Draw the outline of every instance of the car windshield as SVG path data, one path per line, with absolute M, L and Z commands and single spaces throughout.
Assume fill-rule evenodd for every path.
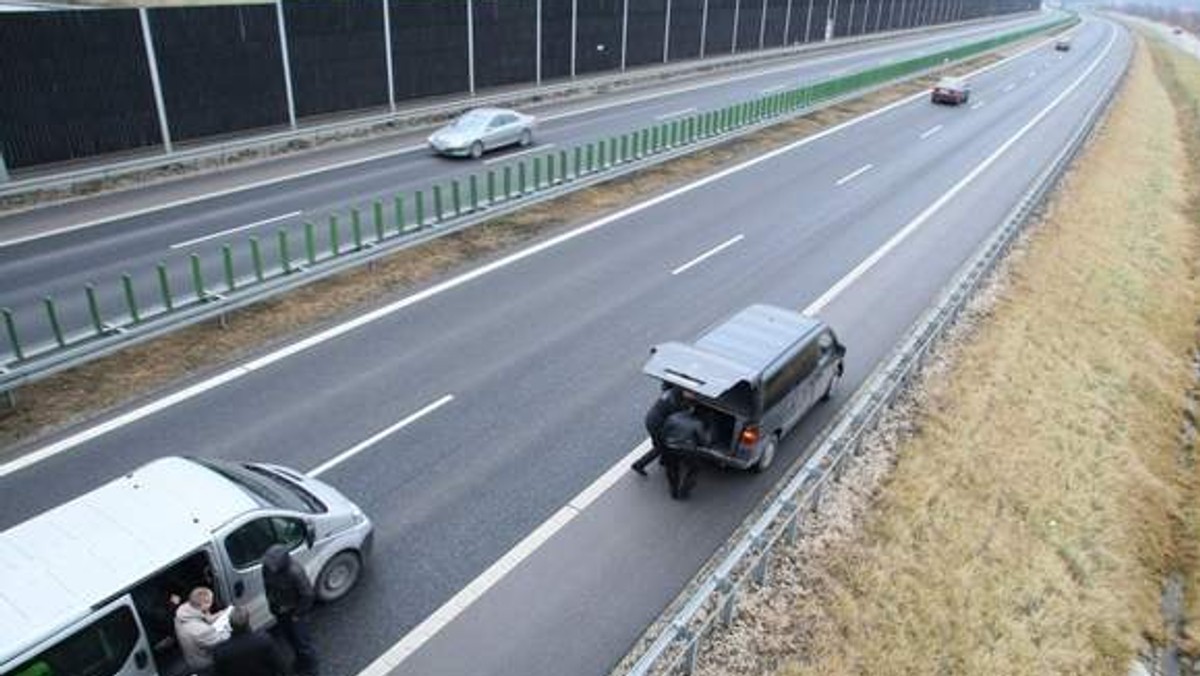
M 449 125 L 449 128 L 455 131 L 472 131 L 484 128 L 492 118 L 492 114 L 477 112 L 473 111 L 462 115 Z
M 326 512 L 326 507 L 316 497 L 296 484 L 269 470 L 257 466 L 210 459 L 191 458 L 196 462 L 219 474 L 237 485 L 259 501 L 267 505 L 285 509 L 313 514 Z

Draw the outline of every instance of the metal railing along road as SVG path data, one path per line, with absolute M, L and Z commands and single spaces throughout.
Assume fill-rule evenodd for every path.
M 783 485 L 725 548 L 725 555 L 685 598 L 681 605 L 639 644 L 645 646 L 625 676 L 693 673 L 703 641 L 735 619 L 740 598 L 751 584 L 761 587 L 767 585 L 772 557 L 778 546 L 796 544 L 805 511 L 816 512 L 830 484 L 841 477 L 852 458 L 861 453 L 863 440 L 914 378 L 929 355 L 1016 240 L 1018 235 L 1094 132 L 1097 123 L 1108 108 L 1125 74 L 1122 70 L 1065 147 L 1038 177 L 1003 223 L 956 275 L 929 310 L 916 322 L 887 360 L 877 368 L 842 410 L 826 432 L 779 483 Z
M 74 314 L 66 312 L 55 298 L 44 296 L 39 308 L 20 314 L 9 308 L 0 309 L 4 338 L 0 340 L 0 391 L 10 392 L 16 387 L 139 342 L 211 318 L 357 266 L 385 255 L 572 191 L 724 142 L 735 136 L 797 117 L 850 96 L 968 58 L 1035 34 L 1069 25 L 1078 19 L 1070 17 L 950 49 L 787 90 L 602 139 L 512 160 L 505 165 L 383 200 L 348 207 L 322 223 L 309 222 L 278 230 L 273 236 L 222 245 L 216 258 L 191 254 L 181 266 L 161 263 L 140 275 L 127 273 L 105 288 L 90 284 L 80 290 Z

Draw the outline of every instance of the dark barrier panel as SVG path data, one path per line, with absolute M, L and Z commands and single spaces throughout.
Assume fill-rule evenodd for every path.
M 286 93 L 276 11 L 273 5 L 246 5 L 157 9 L 149 11 L 168 122 L 173 140 L 185 140 L 288 123 Z
M 738 21 L 737 52 L 740 53 L 752 51 L 759 49 L 760 42 L 761 22 L 763 11 L 762 0 L 742 0 L 740 8 Z
M 704 55 L 707 57 L 727 54 L 731 51 L 736 0 L 708 0 L 708 10 L 706 30 Z
M 537 0 L 473 0 L 474 22 L 476 82 L 477 87 L 487 87 L 514 83 L 534 82 L 536 78 L 537 38 Z
M 804 3 L 803 16 L 799 17 L 798 35 L 801 42 L 811 43 L 823 40 L 825 23 L 828 7 L 824 0 L 808 0 Z
M 629 11 L 629 40 L 627 62 L 630 66 L 646 64 L 662 63 L 666 23 L 666 0 L 630 0 Z
M 578 17 L 577 22 L 576 71 L 579 75 L 601 71 L 610 71 L 619 69 L 621 64 L 621 50 L 623 13 L 624 9 L 623 0 L 580 0 L 577 5 Z M 636 40 L 633 30 L 633 8 L 631 5 L 630 30 L 629 39 L 632 47 Z M 565 0 L 543 0 L 551 2 L 565 2 Z
M 469 75 L 466 0 L 388 0 L 393 47 L 393 65 L 396 100 L 400 100 L 469 90 Z
M 788 0 L 768 0 L 764 46 L 769 47 L 779 47 L 786 44 L 784 33 L 788 20 Z
M 0 124 L 0 149 L 9 168 L 18 168 L 159 144 L 161 140 L 138 13 L 131 10 L 26 12 L 0 14 Z
M 571 76 L 572 43 L 572 0 L 544 0 L 542 7 L 542 74 L 544 79 Z
M 699 55 L 702 36 L 701 31 L 702 24 L 703 0 L 672 0 L 670 20 L 671 25 L 670 30 L 669 57 L 671 61 L 694 58 Z
M 833 6 L 834 28 L 834 37 L 841 37 L 849 35 L 849 21 L 855 0 L 834 0 Z
M 298 117 L 381 106 L 388 104 L 386 52 L 382 5 L 379 0 L 340 0 L 336 2 L 284 2 L 284 8 L 296 113 Z

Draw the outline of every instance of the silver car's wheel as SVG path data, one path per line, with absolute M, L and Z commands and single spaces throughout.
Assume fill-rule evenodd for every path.
M 356 583 L 361 573 L 362 567 L 361 562 L 357 554 L 351 551 L 342 551 L 329 560 L 322 569 L 318 577 L 315 592 L 318 599 L 322 602 L 331 602 L 339 599 L 348 593 Z
M 484 151 L 484 147 L 481 141 L 476 141 L 471 145 L 470 150 L 470 154 L 471 158 L 475 159 L 479 159 L 483 155 Z
M 530 146 L 533 142 L 533 135 L 531 130 L 527 129 L 522 131 L 519 142 L 520 146 L 525 147 Z
M 753 471 L 760 473 L 766 471 L 773 463 L 776 454 L 777 446 L 777 437 L 773 434 L 768 439 L 757 462 L 753 467 Z

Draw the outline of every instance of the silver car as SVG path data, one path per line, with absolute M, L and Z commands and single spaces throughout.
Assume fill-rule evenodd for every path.
M 536 121 L 534 117 L 511 110 L 496 108 L 480 108 L 466 112 L 449 124 L 433 133 L 428 140 L 431 147 L 436 153 L 449 156 L 467 156 L 478 159 L 486 151 L 511 145 L 530 146 L 534 141 L 534 129 Z

